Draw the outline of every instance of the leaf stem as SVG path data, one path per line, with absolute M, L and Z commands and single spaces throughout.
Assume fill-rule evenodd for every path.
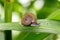
M 12 8 L 13 4 L 12 0 L 5 0 L 4 4 L 5 16 L 5 23 L 7 23 L 11 22 L 12 18 Z M 12 40 L 12 31 L 10 30 L 5 30 L 5 40 Z

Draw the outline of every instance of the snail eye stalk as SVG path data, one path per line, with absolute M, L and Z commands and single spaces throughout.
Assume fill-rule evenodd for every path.
M 32 23 L 31 26 L 39 26 L 40 23 Z

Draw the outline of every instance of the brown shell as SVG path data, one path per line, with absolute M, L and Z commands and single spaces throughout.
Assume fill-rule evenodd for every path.
M 28 12 L 22 17 L 21 21 L 22 25 L 30 25 L 32 23 L 37 23 L 37 17 L 32 13 Z

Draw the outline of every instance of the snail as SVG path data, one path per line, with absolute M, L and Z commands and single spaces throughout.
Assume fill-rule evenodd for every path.
M 28 12 L 24 14 L 21 20 L 21 24 L 27 26 L 27 25 L 31 25 L 35 26 L 38 25 L 37 20 L 37 19 L 36 15 L 32 14 L 34 13 Z

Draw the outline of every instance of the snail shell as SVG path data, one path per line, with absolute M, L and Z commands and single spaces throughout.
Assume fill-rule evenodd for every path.
M 34 23 L 37 23 L 37 17 L 32 13 L 28 12 L 22 17 L 21 21 L 22 25 L 30 25 Z

